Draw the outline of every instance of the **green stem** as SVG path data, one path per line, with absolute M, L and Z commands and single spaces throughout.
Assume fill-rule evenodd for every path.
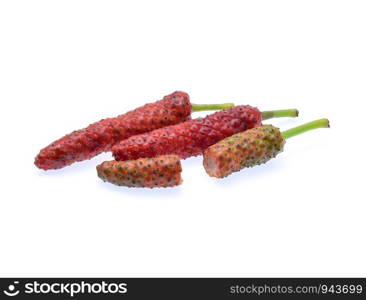
M 228 109 L 234 106 L 234 104 L 232 103 L 223 103 L 221 104 L 191 104 L 192 106 L 192 112 L 204 111 L 211 110 L 223 110 Z
M 271 118 L 286 117 L 297 117 L 299 113 L 300 112 L 296 109 L 288 109 L 284 110 L 262 111 L 262 120 L 266 120 Z M 210 104 L 193 104 L 192 102 L 192 112 L 204 111 L 213 110 L 223 110 L 231 108 L 235 106 L 235 104 L 233 103 Z
M 262 111 L 262 120 L 266 120 L 271 118 L 284 117 L 297 117 L 299 113 L 300 112 L 296 109 L 287 109 L 285 110 Z
M 329 122 L 329 120 L 324 118 L 325 119 L 321 119 L 317 120 L 307 123 L 304 124 L 282 132 L 283 137 L 287 139 L 288 138 L 301 134 L 307 131 L 316 129 L 321 128 L 328 128 L 330 127 Z

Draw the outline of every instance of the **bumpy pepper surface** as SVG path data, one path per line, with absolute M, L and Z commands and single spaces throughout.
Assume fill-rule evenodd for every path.
M 181 173 L 182 170 L 179 157 L 175 155 L 167 155 L 153 158 L 143 158 L 135 160 L 123 161 L 107 161 L 97 166 L 98 176 L 103 180 L 111 183 L 117 185 L 131 187 L 148 187 L 152 188 L 157 187 L 170 187 L 182 184 Z
M 221 178 L 247 167 L 250 167 L 264 163 L 273 158 L 279 153 L 283 151 L 285 140 L 279 129 L 271 125 L 263 125 L 231 136 L 207 148 L 204 152 L 204 157 L 203 164 L 206 171 L 210 176 Z
M 104 119 L 98 122 L 94 123 L 83 129 L 75 131 L 54 142 L 45 148 L 41 150 L 35 160 L 35 164 L 37 167 L 45 170 L 62 168 L 75 162 L 89 159 L 105 151 L 110 151 L 112 146 L 118 142 L 129 137 L 159 128 L 189 120 L 192 108 L 188 94 L 183 92 L 175 92 L 166 96 L 161 100 L 154 103 L 150 103 L 136 109 L 125 114 L 112 118 Z
M 124 140 L 112 147 L 113 154 L 116 160 L 126 160 L 135 159 L 143 157 L 153 157 L 164 154 L 174 154 L 178 155 L 182 158 L 199 155 L 209 146 L 224 138 L 239 132 L 261 125 L 262 115 L 257 108 L 249 106 L 236 106 L 232 108 L 214 113 L 204 118 L 199 118 L 187 121 L 179 124 L 158 129 L 147 133 L 134 136 Z

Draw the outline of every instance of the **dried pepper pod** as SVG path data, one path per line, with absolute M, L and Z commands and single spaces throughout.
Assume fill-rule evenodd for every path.
M 220 111 L 202 118 L 193 119 L 179 124 L 158 129 L 147 133 L 134 136 L 124 140 L 112 147 L 113 156 L 117 160 L 129 160 L 144 157 L 153 157 L 165 154 L 174 154 L 178 155 L 182 158 L 199 155 L 209 146 L 227 137 L 239 132 L 261 125 L 262 120 L 277 117 L 296 117 L 299 112 L 295 109 L 270 111 L 260 112 L 257 108 L 248 105 L 244 106 L 236 106 L 226 110 Z
M 147 187 L 151 188 L 158 187 L 173 187 L 182 183 L 181 174 L 182 169 L 179 157 L 175 155 L 165 155 L 153 158 L 143 158 L 135 160 L 123 161 L 107 161 L 97 166 L 97 172 L 99 177 L 103 180 L 119 186 L 136 187 Z
M 94 123 L 83 129 L 75 131 L 54 142 L 40 151 L 35 160 L 35 164 L 38 168 L 46 170 L 62 168 L 75 162 L 89 159 L 103 152 L 110 151 L 112 146 L 118 142 L 134 135 L 144 133 L 152 130 L 186 121 L 191 118 L 191 112 L 197 111 L 225 109 L 234 106 L 230 103 L 198 105 L 200 104 L 190 104 L 189 94 L 177 91 L 154 103 L 150 103 L 131 111 L 113 118 L 104 119 L 98 122 Z
M 329 121 L 326 119 L 320 119 L 288 130 L 281 133 L 279 129 L 271 125 L 263 125 L 231 136 L 222 140 L 206 149 L 203 155 L 203 164 L 206 171 L 212 177 L 222 178 L 227 176 L 244 168 L 250 167 L 264 163 L 273 158 L 283 150 L 286 139 L 310 130 L 329 127 Z

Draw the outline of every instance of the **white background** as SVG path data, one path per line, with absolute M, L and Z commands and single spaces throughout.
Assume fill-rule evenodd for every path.
M 366 276 L 365 126 L 366 72 L 366 1 L 74 1 L 0 1 L 0 89 L 1 109 L 0 276 Z M 129 189 L 104 183 L 96 176 L 95 165 L 112 157 L 108 154 L 56 171 L 43 172 L 33 165 L 34 158 L 40 149 L 61 136 L 103 118 L 117 115 L 148 102 L 155 101 L 176 90 L 187 91 L 195 103 L 234 102 L 238 104 L 251 104 L 264 110 L 297 107 L 301 113 L 299 119 L 276 119 L 273 124 L 285 129 L 322 117 L 330 118 L 332 128 L 313 131 L 289 140 L 283 153 L 267 164 L 240 172 L 221 180 L 208 177 L 203 169 L 201 156 L 183 161 L 183 186 L 169 189 Z

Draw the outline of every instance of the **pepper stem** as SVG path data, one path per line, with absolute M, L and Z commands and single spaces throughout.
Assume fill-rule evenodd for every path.
M 316 129 L 321 128 L 328 128 L 330 127 L 329 122 L 329 120 L 324 118 L 325 119 L 321 119 L 317 120 L 307 123 L 304 124 L 282 132 L 283 137 L 286 139 L 303 133 L 307 131 Z
M 204 111 L 211 110 L 223 110 L 228 109 L 234 106 L 234 103 L 230 103 L 214 104 L 193 104 L 193 103 L 191 104 L 192 108 L 192 112 Z
M 271 118 L 284 117 L 296 117 L 299 115 L 299 111 L 296 109 L 287 109 L 285 110 L 262 111 L 262 120 L 266 120 Z

